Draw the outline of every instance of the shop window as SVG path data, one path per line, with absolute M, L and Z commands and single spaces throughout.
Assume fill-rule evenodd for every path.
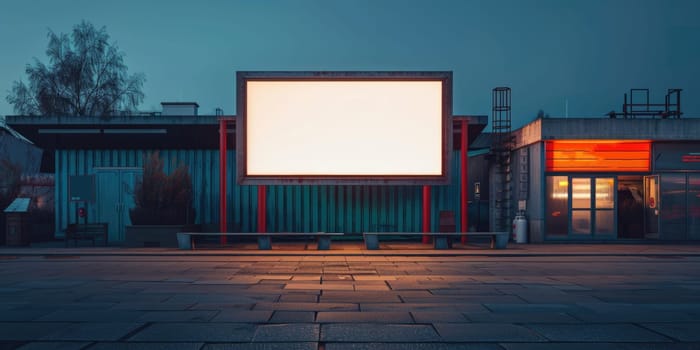
M 595 234 L 615 234 L 615 193 L 616 191 L 614 178 L 601 178 L 595 178 Z
M 587 235 L 591 233 L 591 210 L 572 210 L 572 216 L 571 229 L 573 234 L 583 234 Z
M 587 209 L 591 208 L 591 178 L 572 178 L 572 209 Z
M 614 234 L 614 216 L 615 212 L 611 210 L 596 210 L 596 216 L 595 220 L 596 230 L 595 228 L 596 234 Z
M 689 174 L 688 177 L 688 230 L 690 235 L 689 238 L 693 240 L 700 240 L 700 174 Z
M 687 239 L 686 232 L 686 214 L 687 210 L 686 185 L 686 174 L 661 174 L 661 199 L 660 203 L 661 211 L 661 224 L 662 238 L 669 240 L 678 240 Z
M 547 236 L 567 236 L 581 238 L 585 235 L 592 237 L 599 235 L 616 235 L 616 182 L 614 177 L 586 177 L 548 176 L 547 181 Z
M 568 232 L 568 180 L 567 176 L 548 176 L 546 180 L 547 182 L 547 192 L 546 209 L 547 215 L 546 220 L 546 231 L 548 235 L 557 236 L 566 236 Z
M 613 209 L 615 205 L 614 188 L 614 178 L 596 178 L 595 203 L 595 207 L 598 209 Z

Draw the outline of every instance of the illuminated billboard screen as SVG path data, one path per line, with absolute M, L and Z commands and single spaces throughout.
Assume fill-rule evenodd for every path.
M 237 170 L 239 183 L 247 184 L 446 184 L 447 178 L 451 107 L 451 72 L 238 72 L 236 132 L 237 138 Z

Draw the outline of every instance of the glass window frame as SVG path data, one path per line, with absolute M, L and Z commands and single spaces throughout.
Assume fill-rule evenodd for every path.
M 569 185 L 567 191 L 567 208 L 568 226 L 566 235 L 561 235 L 551 234 L 545 230 L 544 241 L 551 241 L 584 240 L 598 241 L 618 239 L 617 224 L 618 219 L 617 216 L 618 200 L 617 196 L 618 176 L 621 174 L 599 174 L 545 173 L 545 177 L 544 184 L 547 184 L 548 178 L 553 177 L 566 177 L 567 181 Z M 573 178 L 586 178 L 590 179 L 590 199 L 591 203 L 589 208 L 573 208 Z M 613 179 L 612 185 L 613 203 L 612 208 L 597 208 L 595 199 L 597 179 Z M 590 233 L 586 234 L 578 233 L 573 233 L 572 220 L 574 211 L 588 211 L 590 214 Z M 599 233 L 597 229 L 597 222 L 596 217 L 597 211 L 607 211 L 612 212 L 613 221 L 611 233 Z M 548 213 L 547 203 L 547 199 L 550 194 L 549 186 L 545 186 L 544 211 Z M 544 219 L 545 219 L 544 228 L 548 227 L 547 221 L 549 218 L 545 214 Z

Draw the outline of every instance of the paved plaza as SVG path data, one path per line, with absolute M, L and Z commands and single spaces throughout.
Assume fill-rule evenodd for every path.
M 260 252 L 253 249 L 239 251 L 222 249 L 185 252 L 172 249 L 66 248 L 0 248 L 0 349 L 314 349 L 337 350 L 388 349 L 598 349 L 700 349 L 700 245 L 530 245 L 497 251 L 482 248 L 439 251 L 428 249 L 368 251 L 339 247 L 327 252 L 303 251 L 301 247 Z

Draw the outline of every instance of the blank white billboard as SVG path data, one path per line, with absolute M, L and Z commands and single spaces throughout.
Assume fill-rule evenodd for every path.
M 445 141 L 444 80 L 395 80 L 380 79 L 372 80 L 292 80 L 288 79 L 268 80 L 248 80 L 245 84 L 244 135 L 245 169 L 244 179 L 342 179 L 346 177 L 354 179 L 406 179 L 439 178 L 445 176 Z

